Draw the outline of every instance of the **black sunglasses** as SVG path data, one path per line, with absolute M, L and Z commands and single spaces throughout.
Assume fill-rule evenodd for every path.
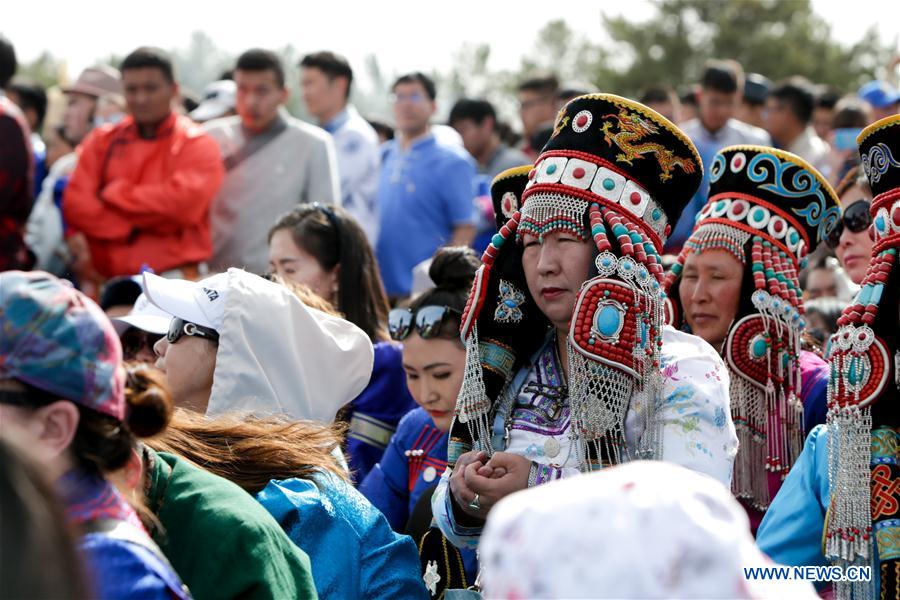
M 132 327 L 120 336 L 123 353 L 126 360 L 133 360 L 143 348 L 148 348 L 152 354 L 153 347 L 160 338 L 164 337 L 160 334 L 154 334 Z
M 829 248 L 834 249 L 840 245 L 840 239 L 845 227 L 850 231 L 854 233 L 858 233 L 863 231 L 872 225 L 872 218 L 869 211 L 870 207 L 870 203 L 865 199 L 861 199 L 852 203 L 844 210 L 841 218 L 825 239 L 826 244 Z
M 448 315 L 461 317 L 461 311 L 447 306 L 428 305 L 420 307 L 414 312 L 408 308 L 399 308 L 391 310 L 388 317 L 388 328 L 391 338 L 396 341 L 401 341 L 407 338 L 411 332 L 414 324 L 417 332 L 423 339 L 435 338 L 439 335 L 443 324 Z
M 218 344 L 219 338 L 219 334 L 213 329 L 196 324 L 174 316 L 170 323 L 166 338 L 169 344 L 174 344 L 185 335 L 203 338 Z

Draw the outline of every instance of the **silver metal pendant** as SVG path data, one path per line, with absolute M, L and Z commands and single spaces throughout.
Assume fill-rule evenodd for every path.
M 545 441 L 544 446 L 544 452 L 547 457 L 551 458 L 555 458 L 560 452 L 561 447 L 559 441 L 554 438 L 550 438 Z

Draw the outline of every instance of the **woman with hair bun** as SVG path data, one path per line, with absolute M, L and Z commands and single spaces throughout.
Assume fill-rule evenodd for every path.
M 62 496 L 68 524 L 78 533 L 78 549 L 87 567 L 93 598 L 190 598 L 190 594 L 146 530 L 134 509 L 104 475 L 127 467 L 138 437 L 153 435 L 163 430 L 169 417 L 164 407 L 154 403 L 135 408 L 123 392 L 124 374 L 120 365 L 122 351 L 113 327 L 99 307 L 81 293 L 47 273 L 0 272 L 0 412 L 0 423 L 18 426 Z
M 228 448 L 222 447 L 198 460 L 189 460 L 200 454 L 169 453 L 173 448 L 159 439 L 180 439 L 178 422 L 186 421 L 185 411 L 179 411 L 182 417 L 173 419 L 166 431 L 140 446 L 133 462 L 113 475 L 120 489 L 134 498 L 133 502 L 145 505 L 146 527 L 198 600 L 225 598 L 312 598 L 316 593 L 310 561 L 303 550 L 294 545 L 274 519 L 249 495 L 231 480 L 236 469 L 229 462 Z M 147 413 L 146 423 L 163 414 L 167 423 L 172 415 L 173 402 L 162 373 L 145 364 L 133 363 L 127 366 L 126 394 L 134 414 Z M 202 446 L 197 438 L 192 445 Z
M 474 275 L 481 263 L 472 249 L 460 247 L 438 249 L 428 273 L 436 286 L 414 298 L 409 307 L 393 309 L 389 317 L 389 331 L 394 340 L 403 342 L 403 364 L 410 393 L 419 406 L 401 420 L 380 463 L 373 467 L 359 489 L 386 517 L 396 531 L 409 531 L 408 524 L 420 503 L 427 509 L 426 521 L 430 521 L 431 513 L 428 501 L 447 464 L 448 432 L 455 413 L 456 401 L 463 378 L 466 352 L 459 336 L 460 322 Z M 462 559 L 465 563 L 469 584 L 474 582 L 475 566 L 474 553 L 464 551 Z M 440 537 L 440 542 L 450 554 L 458 551 Z M 448 573 L 441 573 L 443 586 L 454 577 Z M 448 582 L 454 587 L 468 587 L 458 580 Z M 418 535 L 414 535 L 421 552 L 422 540 Z

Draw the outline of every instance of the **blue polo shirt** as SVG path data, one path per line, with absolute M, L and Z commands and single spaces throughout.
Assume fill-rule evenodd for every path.
M 380 212 L 380 231 L 377 246 L 377 256 L 387 293 L 392 296 L 406 296 L 410 293 L 413 267 L 432 256 L 438 248 L 448 243 L 455 227 L 474 223 L 475 161 L 463 148 L 437 142 L 433 135 L 429 135 L 413 143 L 407 151 L 401 150 L 398 140 L 388 141 L 383 147 L 378 192 L 378 204 Z

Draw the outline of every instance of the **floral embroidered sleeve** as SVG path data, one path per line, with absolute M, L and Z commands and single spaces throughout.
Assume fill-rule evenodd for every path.
M 730 487 L 734 460 L 737 452 L 738 443 L 729 405 L 729 375 L 722 359 L 709 344 L 698 338 L 666 327 L 663 340 L 663 393 L 657 401 L 657 415 L 661 428 L 662 459 L 711 476 Z

